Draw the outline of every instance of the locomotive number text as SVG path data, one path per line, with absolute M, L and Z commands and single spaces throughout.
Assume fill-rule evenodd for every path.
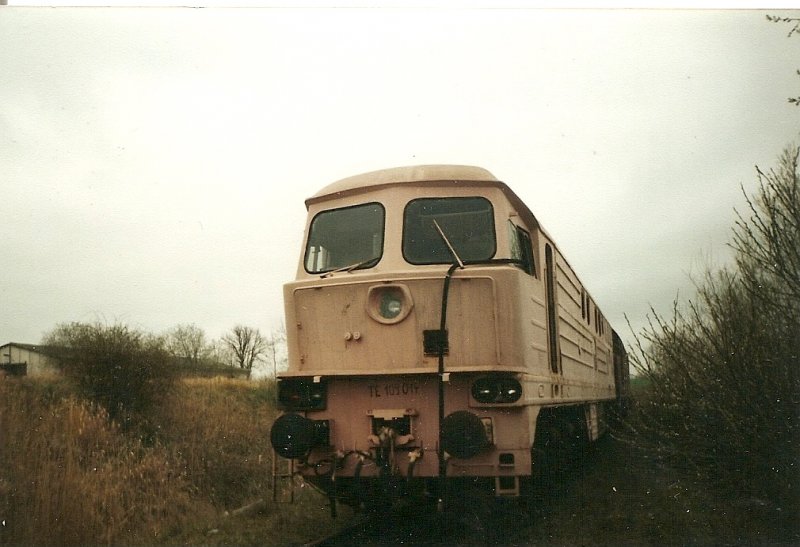
M 416 395 L 419 390 L 419 384 L 412 382 L 397 382 L 399 383 L 379 384 L 373 384 L 369 385 L 370 397 L 377 398 L 383 397 L 402 396 Z

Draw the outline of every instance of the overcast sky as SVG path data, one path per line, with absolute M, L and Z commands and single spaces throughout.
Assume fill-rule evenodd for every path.
M 767 22 L 763 11 L 559 11 L 524 9 L 311 9 L 27 8 L 11 0 L 0 12 L 0 340 L 35 343 L 58 323 L 76 321 L 122 322 L 157 333 L 180 323 L 195 323 L 215 339 L 239 322 L 268 332 L 282 324 L 282 284 L 295 277 L 305 217 L 303 200 L 331 181 L 370 170 L 410 164 L 459 163 L 487 167 L 520 195 L 554 238 L 615 328 L 629 340 L 624 313 L 638 329 L 650 307 L 668 314 L 673 298 L 692 295 L 690 275 L 726 261 L 734 207 L 744 208 L 740 185 L 751 191 L 756 182 L 754 165 L 769 168 L 786 145 L 798 141 L 800 110 L 786 99 L 800 94 L 800 36 L 786 37 L 791 27 Z

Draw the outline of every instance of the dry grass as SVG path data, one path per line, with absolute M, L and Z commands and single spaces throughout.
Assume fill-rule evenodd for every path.
M 162 410 L 160 436 L 183 466 L 183 471 L 201 496 L 220 510 L 234 509 L 265 495 L 271 489 L 271 449 L 268 433 L 276 414 L 268 384 L 239 379 L 213 378 L 184 380 Z
M 275 415 L 272 383 L 229 379 L 185 379 L 152 415 L 156 437 L 136 438 L 134 431 L 119 428 L 102 408 L 78 398 L 76 388 L 62 378 L 0 378 L 0 545 L 113 545 L 136 544 L 279 545 L 308 541 L 336 524 L 328 519 L 326 499 L 305 488 L 299 488 L 296 505 L 276 505 L 271 502 L 271 452 L 267 433 Z M 267 500 L 260 514 L 244 517 L 224 517 L 226 512 L 259 499 Z M 322 525 L 307 527 L 309 516 Z
M 11 379 L 0 378 L 0 520 L 0 543 L 35 545 L 102 545 L 158 542 L 175 531 L 187 520 L 201 518 L 211 510 L 192 500 L 189 484 L 169 452 L 160 446 L 145 447 L 140 441 L 123 436 L 104 412 L 72 397 L 52 396 L 65 388 L 48 385 L 49 380 Z

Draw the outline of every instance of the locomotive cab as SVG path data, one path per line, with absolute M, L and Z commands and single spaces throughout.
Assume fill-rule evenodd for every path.
M 296 280 L 283 286 L 290 367 L 279 376 L 278 397 L 284 413 L 272 427 L 271 439 L 277 455 L 297 461 L 300 474 L 336 499 L 359 504 L 371 497 L 390 497 L 460 478 L 485 484 L 498 495 L 519 495 L 520 481 L 533 475 L 538 415 L 548 416 L 542 436 L 564 420 L 578 426 L 590 440 L 601 434 L 603 406 L 617 396 L 612 350 L 612 332 L 573 272 L 525 204 L 506 185 L 482 168 L 462 166 L 416 166 L 368 173 L 334 183 L 307 200 L 308 218 Z

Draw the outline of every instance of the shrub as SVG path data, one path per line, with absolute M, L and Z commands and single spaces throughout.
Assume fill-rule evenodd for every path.
M 59 326 L 45 338 L 44 343 L 52 347 L 66 376 L 75 382 L 82 394 L 105 409 L 111 419 L 118 421 L 125 427 L 135 423 L 140 424 L 147 419 L 147 415 L 171 388 L 174 380 L 174 371 L 162 340 L 118 324 L 109 326 L 100 324 L 72 323 Z
M 766 173 L 758 169 L 759 187 L 755 196 L 748 199 L 749 217 L 740 217 L 734 229 L 735 268 L 707 273 L 698 287 L 697 297 L 682 308 L 676 303 L 671 319 L 654 314 L 649 327 L 639 337 L 639 346 L 632 356 L 634 367 L 648 380 L 649 388 L 637 404 L 638 412 L 628 425 L 642 435 L 637 438 L 676 464 L 688 467 L 700 477 L 720 486 L 741 500 L 757 500 L 786 516 L 796 514 L 798 507 L 800 432 L 797 413 L 800 406 L 800 194 L 798 183 L 798 150 L 792 147 L 782 155 L 779 168 Z M 797 534 L 796 524 L 787 520 L 785 524 Z

